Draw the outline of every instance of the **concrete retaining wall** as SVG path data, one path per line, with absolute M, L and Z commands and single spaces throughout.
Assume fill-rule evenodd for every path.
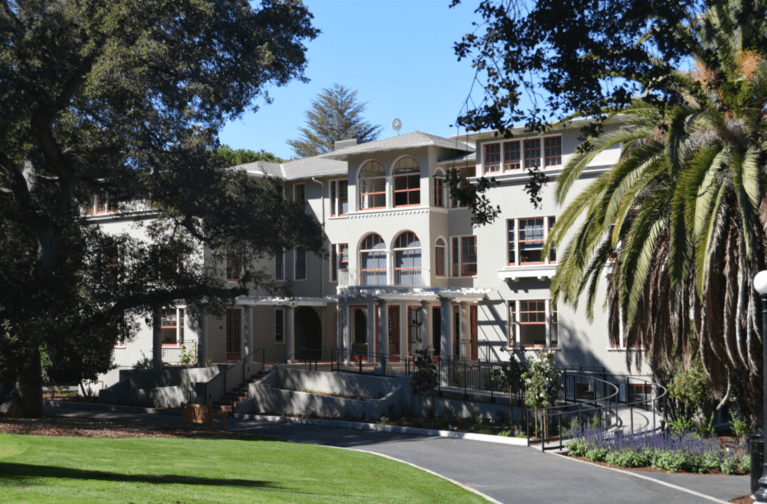
M 100 402 L 108 404 L 116 404 L 146 407 L 177 407 L 184 402 L 195 402 L 195 398 L 202 394 L 202 386 L 220 371 L 220 365 L 201 368 L 166 368 L 158 370 L 120 370 L 120 376 L 121 380 L 111 387 L 100 391 Z

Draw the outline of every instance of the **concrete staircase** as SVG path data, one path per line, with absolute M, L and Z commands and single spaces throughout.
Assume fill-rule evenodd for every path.
M 260 372 L 254 377 L 240 384 L 231 391 L 213 403 L 213 410 L 217 413 L 225 413 L 230 415 L 237 411 L 237 406 L 239 403 L 247 401 L 249 398 L 248 386 L 252 383 L 258 382 L 265 374 L 265 372 Z

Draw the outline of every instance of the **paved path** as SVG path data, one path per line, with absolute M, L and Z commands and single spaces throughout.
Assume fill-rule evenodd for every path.
M 276 436 L 297 442 L 363 450 L 388 456 L 417 465 L 477 490 L 502 503 L 523 503 L 558 502 L 576 504 L 610 503 L 651 504 L 659 503 L 668 504 L 724 502 L 749 492 L 750 477 L 746 476 L 711 476 L 640 473 L 606 468 L 521 446 L 511 446 L 478 441 L 460 440 L 285 423 L 259 420 L 231 419 L 230 430 Z M 142 421 L 180 425 L 179 416 L 124 412 L 115 412 L 45 407 L 46 414 Z

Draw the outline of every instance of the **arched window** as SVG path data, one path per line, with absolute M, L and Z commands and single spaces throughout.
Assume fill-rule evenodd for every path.
M 384 167 L 377 161 L 371 160 L 364 165 L 360 171 L 359 176 L 359 206 L 360 210 L 386 208 L 386 179 Z
M 385 243 L 381 237 L 377 234 L 371 232 L 363 241 L 360 247 L 360 275 L 361 285 L 386 285 L 386 276 L 387 276 Z
M 404 232 L 397 237 L 394 244 L 395 262 L 395 285 L 421 285 L 421 245 L 417 236 L 411 232 Z
M 416 160 L 411 157 L 404 157 L 397 162 L 393 169 L 394 183 L 394 207 L 420 205 L 420 168 Z
M 434 198 L 433 205 L 436 207 L 444 207 L 445 176 L 442 170 L 438 170 L 435 174 L 434 179 Z
M 446 245 L 443 239 L 439 238 L 436 242 L 435 247 L 435 272 L 436 276 L 445 276 L 446 247 Z

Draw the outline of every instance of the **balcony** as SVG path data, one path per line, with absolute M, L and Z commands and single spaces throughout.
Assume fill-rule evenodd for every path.
M 398 268 L 391 270 L 378 269 L 368 270 L 362 270 L 358 268 L 338 270 L 338 287 L 354 287 L 358 286 L 365 287 L 428 287 L 430 284 L 430 270 L 421 268 Z

